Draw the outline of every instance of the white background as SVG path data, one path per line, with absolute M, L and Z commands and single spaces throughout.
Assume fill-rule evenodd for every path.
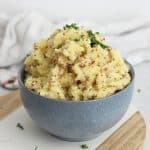
M 7 12 L 11 14 L 12 15 L 17 12 L 19 11 L 26 10 L 39 10 L 48 13 L 48 15 L 52 18 L 59 18 L 70 17 L 77 18 L 81 17 L 88 18 L 94 18 L 99 19 L 99 17 L 104 18 L 109 18 L 109 19 L 113 16 L 119 17 L 119 16 L 127 14 L 133 15 L 131 14 L 140 14 L 148 16 L 150 16 L 150 11 L 149 7 L 150 5 L 150 1 L 148 0 L 0 0 L 0 12 Z

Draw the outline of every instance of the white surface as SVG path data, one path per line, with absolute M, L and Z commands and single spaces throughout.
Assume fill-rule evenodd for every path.
M 146 117 L 147 117 L 149 122 L 150 122 L 150 62 L 147 62 L 143 63 L 134 67 L 135 69 L 135 87 L 133 97 L 133 103 L 139 110 L 143 112 Z M 141 92 L 137 92 L 138 89 L 141 89 Z
M 109 136 L 114 131 L 125 121 L 134 113 L 137 109 L 131 105 L 127 113 L 126 114 L 119 123 L 116 124 L 113 128 L 108 130 L 102 134 L 102 135 L 97 138 L 93 140 L 82 142 L 68 142 L 57 139 L 37 127 L 36 125 L 30 118 L 25 111 L 23 107 L 22 107 L 1 122 L 0 127 L 0 149 L 5 150 L 33 150 L 36 145 L 39 147 L 38 150 L 81 150 L 80 145 L 85 143 L 89 146 L 89 150 L 93 150 Z M 15 126 L 18 122 L 22 124 L 24 126 L 24 130 L 21 130 Z
M 140 14 L 144 14 L 148 16 L 150 16 L 149 9 L 150 0 L 123 0 L 125 1 L 119 0 L 74 0 L 76 1 L 68 0 L 0 0 L 0 12 L 8 12 L 11 14 L 13 14 L 21 10 L 41 10 L 49 13 L 51 18 L 73 17 L 77 18 L 82 17 L 91 18 L 104 17 L 108 18 L 107 17 L 111 18 L 111 16 L 120 16 L 120 12 L 125 15 L 129 12 L 132 16 L 132 13 Z

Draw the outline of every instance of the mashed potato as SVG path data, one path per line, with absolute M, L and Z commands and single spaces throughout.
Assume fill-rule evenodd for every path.
M 82 100 L 86 100 L 107 97 L 124 88 L 129 84 L 131 79 L 128 68 L 124 61 L 118 52 L 106 45 L 103 37 L 97 32 L 95 33 L 88 29 L 83 27 L 78 27 L 75 23 L 70 25 L 66 25 L 63 29 L 56 30 L 48 39 L 41 40 L 33 45 L 33 50 L 30 56 L 27 57 L 25 61 L 25 68 L 26 72 L 25 81 L 25 86 L 29 89 L 43 96 L 52 98 L 56 99 L 75 100 L 77 101 Z

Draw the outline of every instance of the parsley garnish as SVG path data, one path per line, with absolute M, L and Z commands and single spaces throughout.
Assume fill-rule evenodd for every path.
M 34 150 L 37 150 L 38 148 L 38 146 L 35 146 Z
M 103 49 L 108 48 L 110 47 L 101 42 L 97 40 L 94 34 L 90 29 L 88 32 L 87 30 L 88 35 L 90 39 L 90 43 L 91 47 L 95 46 L 96 45 L 100 45 Z
M 82 149 L 88 149 L 88 146 L 85 144 L 84 144 L 80 146 Z
M 16 127 L 21 128 L 19 129 L 24 130 L 24 127 L 20 124 L 22 123 L 17 123 Z
M 62 46 L 62 44 L 59 44 L 57 47 L 57 49 L 61 48 Z
M 78 42 L 79 41 L 81 40 L 79 39 L 74 39 L 74 41 Z
M 85 36 L 82 34 L 81 37 L 82 38 Z
M 97 41 L 95 37 L 92 37 L 90 38 L 91 42 L 92 43 L 90 43 L 92 47 L 95 45 L 99 45 L 100 44 L 98 40 Z
M 107 48 L 111 48 L 110 47 L 101 42 L 99 42 L 99 44 L 103 49 Z
M 141 89 L 138 89 L 137 92 L 140 93 L 141 91 Z
M 95 36 L 91 30 L 88 30 L 87 32 L 89 37 L 92 38 L 90 37 L 95 37 Z
M 73 23 L 69 25 L 67 23 L 64 27 L 64 29 L 66 29 L 69 28 L 67 29 L 74 28 L 75 30 L 79 29 L 79 28 L 76 23 Z

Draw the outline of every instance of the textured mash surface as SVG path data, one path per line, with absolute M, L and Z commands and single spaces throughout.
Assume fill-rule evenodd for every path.
M 117 51 L 111 48 L 106 45 L 103 37 L 99 33 L 95 33 L 90 30 L 83 27 L 75 27 L 67 26 L 62 29 L 58 29 L 47 39 L 42 40 L 34 44 L 33 49 L 31 55 L 26 58 L 25 63 L 26 76 L 24 81 L 27 88 L 43 96 L 57 99 L 74 100 L 78 101 L 81 100 L 86 100 L 99 98 L 103 98 L 113 94 L 117 91 L 122 89 L 128 85 L 131 79 L 128 67 L 120 55 Z

